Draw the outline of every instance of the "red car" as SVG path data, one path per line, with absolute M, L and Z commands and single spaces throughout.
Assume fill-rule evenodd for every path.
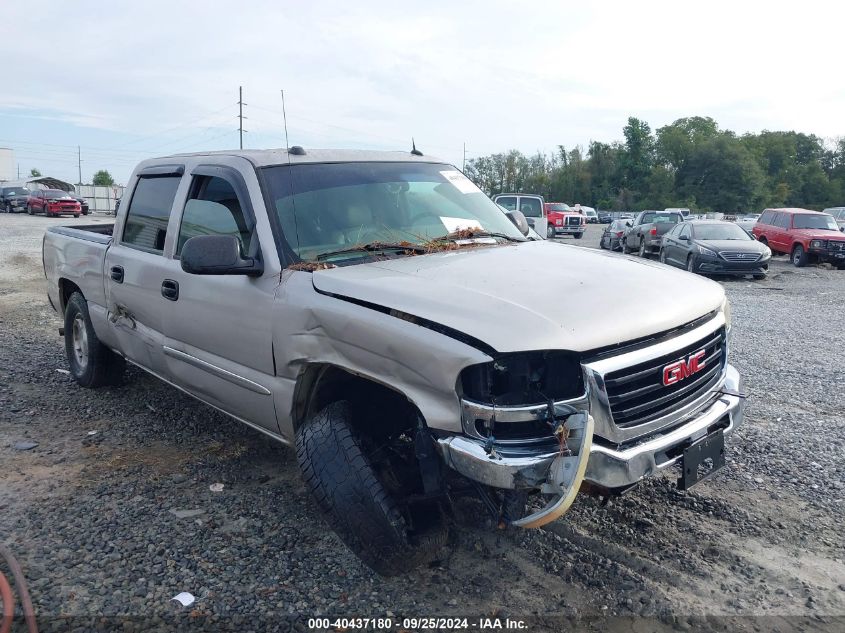
M 765 209 L 758 219 L 752 230 L 754 236 L 773 251 L 790 255 L 791 260 L 795 266 L 802 267 L 811 262 L 829 262 L 841 269 L 845 268 L 845 236 L 840 231 L 835 219 L 829 214 L 798 208 Z
M 580 239 L 585 231 L 586 220 L 584 216 L 572 209 L 566 203 L 552 202 L 544 203 L 544 212 L 547 218 L 547 238 L 551 239 L 558 235 L 571 235 L 576 239 Z
M 71 214 L 75 217 L 80 217 L 82 210 L 80 203 L 72 196 L 68 192 L 56 189 L 32 190 L 27 201 L 26 209 L 29 214 L 42 213 L 49 216 L 59 216 L 65 214 Z

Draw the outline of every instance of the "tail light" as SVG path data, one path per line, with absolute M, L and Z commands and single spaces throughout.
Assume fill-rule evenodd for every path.
M 654 227 L 650 229 L 650 234 L 654 236 L 655 235 L 657 235 L 657 231 L 656 227 Z
M 623 235 L 623 231 L 620 231 L 616 233 L 616 235 L 617 237 L 621 237 Z

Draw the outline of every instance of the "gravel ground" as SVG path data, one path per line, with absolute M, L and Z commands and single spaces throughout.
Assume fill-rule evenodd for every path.
M 845 370 L 828 359 L 845 346 L 845 272 L 818 268 L 794 269 L 780 257 L 766 282 L 724 281 L 733 306 L 732 361 L 746 378 L 752 395 L 746 423 L 729 441 L 728 468 L 688 492 L 676 491 L 671 474 L 660 476 L 606 505 L 583 495 L 565 519 L 538 531 L 494 531 L 474 504 L 464 503 L 452 542 L 438 562 L 401 578 L 381 579 L 362 566 L 326 528 L 301 485 L 293 453 L 133 368 L 124 387 L 82 390 L 68 377 L 58 319 L 49 307 L 40 259 L 41 236 L 48 223 L 84 224 L 108 219 L 60 219 L 0 214 L 0 537 L 17 555 L 27 575 L 41 630 L 171 630 L 177 625 L 214 630 L 266 630 L 307 625 L 303 617 L 322 615 L 381 617 L 468 615 L 524 618 L 529 630 L 559 630 L 567 623 L 597 630 L 845 630 L 844 451 Z M 588 233 L 577 245 L 595 248 L 601 227 L 590 226 Z M 196 595 L 196 602 L 184 608 L 170 599 L 183 590 Z M 27 451 L 14 448 L 25 439 L 38 444 Z M 648 616 L 644 626 L 629 616 Z

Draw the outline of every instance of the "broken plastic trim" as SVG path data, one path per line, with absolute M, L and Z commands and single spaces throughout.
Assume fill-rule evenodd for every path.
M 532 514 L 512 522 L 516 526 L 526 528 L 537 528 L 551 522 L 564 515 L 572 505 L 581 487 L 590 455 L 594 425 L 593 418 L 585 411 L 568 416 L 565 427 L 569 430 L 568 446 L 572 455 L 562 453 L 554 459 L 549 469 L 547 479 L 541 488 L 541 493 L 554 496 L 544 508 Z
M 347 296 L 323 291 L 315 287 L 314 290 L 320 294 L 344 301 L 386 314 L 431 330 L 447 336 L 472 347 L 490 356 L 494 356 L 499 353 L 490 345 L 476 338 L 462 332 L 436 322 L 401 311 L 377 304 Z

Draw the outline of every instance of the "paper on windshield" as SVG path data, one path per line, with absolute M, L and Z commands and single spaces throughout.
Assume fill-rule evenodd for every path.
M 449 234 L 463 229 L 481 229 L 483 228 L 479 221 L 474 219 L 440 216 L 441 221 Z
M 480 189 L 470 180 L 463 174 L 459 171 L 455 170 L 446 170 L 439 173 L 445 178 L 456 188 L 462 193 L 466 194 L 475 193 L 479 193 Z

